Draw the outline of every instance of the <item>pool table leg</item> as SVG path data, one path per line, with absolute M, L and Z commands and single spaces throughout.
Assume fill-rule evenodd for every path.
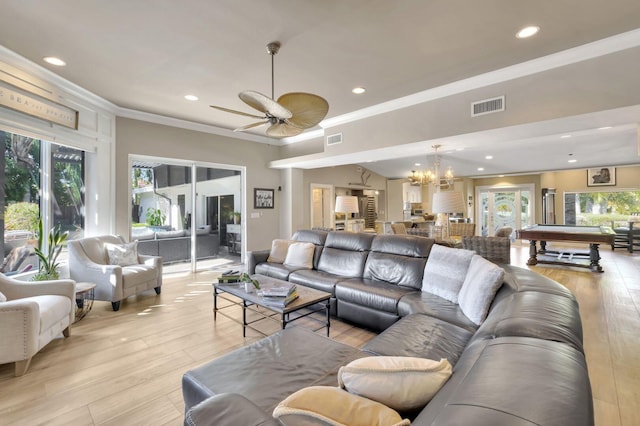
M 527 262 L 527 265 L 535 265 L 538 263 L 537 258 L 536 240 L 530 240 L 530 256 Z
M 599 253 L 599 244 L 590 243 L 590 270 L 594 272 L 604 272 L 604 271 L 599 263 L 600 258 Z

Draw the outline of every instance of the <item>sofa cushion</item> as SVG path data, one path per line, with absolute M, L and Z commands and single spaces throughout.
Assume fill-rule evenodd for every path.
M 335 297 L 335 286 L 338 282 L 346 279 L 345 277 L 318 270 L 300 270 L 300 269 L 293 272 L 289 275 L 289 281 L 293 283 L 300 284 L 314 289 L 331 293 L 332 297 Z
M 583 351 L 583 342 L 582 327 L 578 304 L 574 298 L 553 294 L 528 291 L 519 293 L 514 293 L 492 306 L 490 313 L 484 322 L 478 329 L 473 339 L 493 339 L 497 337 L 515 336 L 530 337 L 561 342 Z
M 474 255 L 470 264 L 466 277 L 459 294 L 459 298 L 458 302 L 461 310 L 475 324 L 479 325 L 485 320 L 490 306 L 498 289 L 503 284 L 504 270 L 491 262 L 478 255 Z
M 420 289 L 422 285 L 423 274 L 426 262 L 426 258 L 414 257 L 376 252 L 371 251 L 368 256 L 363 273 L 364 278 L 378 281 L 382 281 L 415 289 Z
M 471 343 L 455 366 L 455 373 L 413 422 L 417 425 L 433 425 L 437 424 L 464 425 L 593 425 L 593 405 L 586 362 L 583 354 L 566 344 L 533 338 L 513 337 L 504 337 Z
M 435 244 L 432 248 L 425 266 L 422 286 L 422 290 L 439 296 L 456 303 L 458 302 L 458 295 L 466 276 L 471 260 L 475 253 L 469 250 L 460 249 L 445 247 L 441 245 Z
M 29 297 L 28 299 L 37 303 L 40 311 L 40 328 L 38 334 L 42 334 L 44 331 L 48 330 L 65 318 L 68 318 L 71 311 L 71 301 L 68 297 L 57 295 L 43 295 L 39 296 Z
M 156 232 L 155 237 L 156 235 L 156 239 L 173 238 L 184 237 L 186 231 L 182 230 L 173 230 L 171 231 L 160 231 Z
M 7 300 L 7 299 L 5 295 L 1 292 L 0 293 L 0 303 L 8 301 Z
M 287 327 L 286 329 L 219 357 L 186 373 L 182 380 L 183 398 L 187 409 L 212 395 L 223 393 L 239 393 L 264 410 L 271 412 L 279 402 L 294 392 L 307 386 L 320 385 L 337 385 L 337 373 L 340 367 L 355 359 L 366 355 L 358 349 L 325 337 L 303 327 Z M 295 374 L 292 374 L 292 363 L 295 363 Z
M 293 242 L 292 240 L 279 239 L 275 239 L 272 241 L 272 245 L 267 262 L 273 263 L 277 263 L 281 264 L 285 261 L 289 247 Z
M 266 276 L 283 280 L 288 280 L 290 273 L 301 268 L 297 267 L 293 267 L 278 263 L 268 263 L 266 262 L 256 265 L 255 270 L 255 274 L 265 275 Z
M 125 266 L 137 264 L 139 263 L 137 249 L 138 241 L 134 241 L 130 243 L 115 244 L 107 243 L 104 246 L 107 254 L 108 264 L 113 265 Z
M 415 357 L 374 356 L 355 360 L 340 369 L 338 373 L 338 385 L 350 392 L 381 403 L 395 410 L 402 411 L 414 410 L 425 406 L 449 378 L 452 372 L 451 364 L 445 359 L 438 361 Z
M 454 367 L 465 347 L 473 335 L 473 332 L 435 318 L 419 314 L 412 314 L 401 319 L 363 346 L 364 351 L 376 355 L 417 357 L 431 359 L 437 359 L 446 358 Z
M 422 238 L 414 236 L 386 234 L 382 234 L 380 235 L 376 235 L 371 244 L 370 251 L 375 252 L 393 254 L 410 257 L 418 257 L 427 258 L 435 241 L 436 240 L 429 238 Z
M 271 415 L 262 410 L 250 401 L 241 395 L 232 393 L 222 393 L 209 398 L 194 406 L 185 413 L 184 426 L 235 426 L 239 425 L 282 426 L 280 423 L 273 419 Z
M 327 386 L 312 386 L 300 390 L 289 396 L 278 405 L 273 412 L 273 417 L 287 424 L 287 416 L 295 416 L 295 424 L 306 424 L 340 426 L 346 425 L 355 426 L 398 426 L 411 424 L 408 420 L 403 420 L 396 411 L 379 403 L 347 392 L 339 388 Z
M 283 264 L 290 267 L 297 267 L 305 269 L 313 269 L 313 259 L 315 247 L 312 243 L 300 242 L 294 242 L 289 246 L 284 263 Z
M 339 249 L 325 247 L 322 251 L 317 269 L 321 271 L 340 276 L 344 278 L 361 277 L 363 273 L 365 263 L 368 255 L 368 251 L 350 251 Z
M 142 264 L 135 265 L 130 265 L 122 268 L 122 274 L 123 288 L 127 289 L 150 281 L 156 280 L 158 275 L 158 271 L 155 267 Z
M 353 278 L 346 280 L 340 281 L 336 283 L 335 290 L 336 298 L 343 302 L 351 303 L 374 309 L 397 314 L 397 305 L 401 297 L 416 290 L 407 287 L 403 287 L 383 282 L 366 279 Z
M 402 317 L 412 314 L 424 314 L 444 321 L 473 332 L 478 328 L 460 309 L 459 305 L 443 298 L 425 291 L 410 293 L 402 297 L 398 303 L 398 314 Z

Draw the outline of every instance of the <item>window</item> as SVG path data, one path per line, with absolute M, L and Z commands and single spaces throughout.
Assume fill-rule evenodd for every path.
M 43 217 L 46 232 L 54 226 L 60 226 L 63 231 L 70 231 L 70 239 L 82 237 L 84 232 L 84 191 L 85 153 L 80 150 L 12 133 L 0 131 L 0 139 L 4 144 L 5 151 L 0 164 L 0 186 L 3 190 L 3 196 L 0 196 L 0 204 L 4 213 L 2 246 L 4 258 L 8 255 L 12 249 L 32 244 L 37 235 L 39 217 Z
M 597 192 L 565 193 L 564 197 L 565 209 L 565 224 L 570 225 L 587 225 L 596 226 L 605 225 L 609 226 L 615 221 L 626 221 L 629 215 L 632 213 L 640 211 L 640 191 L 617 191 L 615 192 Z

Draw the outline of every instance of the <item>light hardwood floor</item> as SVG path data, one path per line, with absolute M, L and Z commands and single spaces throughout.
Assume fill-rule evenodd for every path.
M 196 274 L 172 274 L 165 277 L 162 294 L 156 297 L 153 292 L 126 300 L 118 312 L 111 312 L 110 303 L 96 302 L 91 313 L 73 326 L 70 338 L 54 340 L 35 356 L 26 375 L 13 378 L 13 364 L 0 365 L 0 425 L 181 425 L 183 418 L 183 405 L 180 380 L 185 371 L 260 338 L 259 333 L 251 332 L 243 340 L 240 326 L 223 316 L 213 323 L 211 283 L 218 274 L 209 272 Z M 538 266 L 530 268 L 566 285 L 579 299 L 584 330 L 584 339 L 593 393 L 597 425 L 640 425 L 640 253 L 630 254 L 618 249 L 614 254 L 605 247 L 602 254 L 605 273 L 599 274 L 580 269 L 555 266 Z M 353 346 L 361 346 L 373 337 L 372 333 L 333 319 L 330 337 Z M 516 242 L 512 250 L 513 264 L 525 267 L 529 248 Z M 264 327 L 265 333 L 275 332 L 279 326 L 268 322 Z

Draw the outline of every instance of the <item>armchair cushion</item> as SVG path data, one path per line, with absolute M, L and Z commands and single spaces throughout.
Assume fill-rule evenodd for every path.
M 130 243 L 117 244 L 107 243 L 105 245 L 105 249 L 107 253 L 107 257 L 110 265 L 114 265 L 125 266 L 138 264 L 139 262 L 137 250 L 137 241 Z

